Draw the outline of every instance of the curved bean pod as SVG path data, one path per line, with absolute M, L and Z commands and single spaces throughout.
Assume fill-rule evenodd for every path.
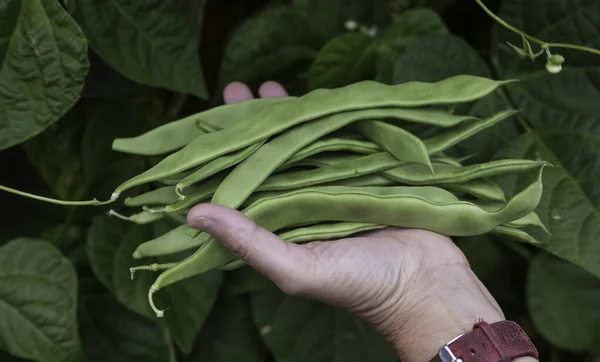
M 503 190 L 498 185 L 491 181 L 484 178 L 476 179 L 465 181 L 461 183 L 456 183 L 444 184 L 441 186 L 449 190 L 466 193 L 481 199 L 502 202 L 507 202 Z
M 539 228 L 543 230 L 547 235 L 551 235 L 550 231 L 547 228 L 543 222 L 542 222 L 537 213 L 532 212 L 519 219 L 508 222 L 504 225 L 514 228 L 523 228 L 529 226 L 534 226 Z
M 124 182 L 115 189 L 111 199 L 116 199 L 124 191 L 133 187 L 160 179 L 179 172 L 187 170 L 225 154 L 243 148 L 303 122 L 340 112 L 381 107 L 414 107 L 437 104 L 452 104 L 472 101 L 484 96 L 510 81 L 497 81 L 485 78 L 467 75 L 458 75 L 435 83 L 409 82 L 394 86 L 368 81 L 356 83 L 345 87 L 331 90 L 323 89 L 312 91 L 300 98 L 273 105 L 243 122 L 231 125 L 218 132 L 207 134 L 195 139 L 178 152 L 170 155 L 150 169 Z
M 435 175 L 432 175 L 426 167 L 416 164 L 408 164 L 392 169 L 381 172 L 384 176 L 401 183 L 412 185 L 417 185 L 434 184 L 441 185 L 447 183 L 459 183 L 469 181 L 475 179 L 494 176 L 506 173 L 520 173 L 550 165 L 546 162 L 542 161 L 511 159 L 504 159 L 473 165 L 460 167 L 438 164 L 435 165 Z
M 139 245 L 135 250 L 133 254 L 133 258 L 138 259 L 146 257 L 151 257 L 172 254 L 198 247 L 202 246 L 210 239 L 210 235 L 203 233 L 196 237 L 190 237 L 187 233 L 188 225 L 184 224 L 175 228 L 164 234 L 154 239 L 145 242 Z
M 441 152 L 453 146 L 479 132 L 494 125 L 503 120 L 519 112 L 518 110 L 505 110 L 497 113 L 481 121 L 474 121 L 445 132 L 440 135 L 427 139 L 423 141 L 430 155 Z
M 503 225 L 501 225 L 491 230 L 491 233 L 507 236 L 515 240 L 527 243 L 534 244 L 540 244 L 540 242 L 532 236 L 523 230 Z
M 177 183 L 176 188 L 182 191 L 189 186 L 205 179 L 242 161 L 258 150 L 264 143 L 264 140 L 250 146 L 226 155 L 224 155 L 213 160 L 194 172 L 182 179 Z
M 124 204 L 129 207 L 134 207 L 154 205 L 167 205 L 175 202 L 179 199 L 173 188 L 174 187 L 166 186 L 135 196 L 125 199 Z
M 411 133 L 399 127 L 381 121 L 369 120 L 356 122 L 353 126 L 356 130 L 367 138 L 376 143 L 386 150 L 398 160 L 406 162 L 412 162 L 426 165 L 433 173 L 433 167 L 430 160 L 428 150 L 422 140 Z
M 200 119 L 205 123 L 223 128 L 240 120 L 250 117 L 275 104 L 293 98 L 261 98 L 233 104 L 216 107 L 161 126 L 136 137 L 115 139 L 112 145 L 112 150 L 141 155 L 158 155 L 171 152 L 185 146 L 197 138 L 206 134 L 196 127 L 196 121 Z

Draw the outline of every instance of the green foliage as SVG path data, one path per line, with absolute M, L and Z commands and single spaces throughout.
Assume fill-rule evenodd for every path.
M 220 14 L 204 0 L 183 1 L 7 0 L 0 5 L 0 177 L 1 184 L 60 199 L 107 198 L 116 185 L 140 172 L 155 161 L 111 151 L 113 139 L 135 136 L 160 125 L 222 103 L 221 90 L 232 81 L 246 82 L 254 92 L 266 80 L 280 81 L 295 96 L 316 88 L 335 88 L 366 79 L 395 84 L 416 80 L 434 82 L 459 73 L 519 81 L 455 112 L 480 116 L 515 107 L 522 112 L 448 150 L 448 155 L 466 158 L 465 164 L 510 157 L 546 160 L 555 166 L 544 170 L 544 195 L 536 211 L 552 235 L 526 229 L 542 243 L 534 248 L 498 235 L 455 239 L 475 270 L 510 319 L 518 320 L 533 338 L 545 361 L 599 361 L 600 269 L 600 209 L 598 136 L 600 132 L 600 58 L 586 47 L 600 48 L 600 5 L 595 0 L 508 0 L 484 2 L 507 24 L 497 25 L 473 1 L 429 0 L 350 0 L 248 1 L 264 7 L 252 11 L 240 6 L 241 22 L 234 24 L 230 9 Z M 369 327 L 344 311 L 307 300 L 286 296 L 250 268 L 201 275 L 166 288 L 155 299 L 160 308 L 178 305 L 158 320 L 148 306 L 147 291 L 157 273 L 140 270 L 131 281 L 128 268 L 141 264 L 131 256 L 135 247 L 185 221 L 165 219 L 144 227 L 106 216 L 107 207 L 66 208 L 2 194 L 0 241 L 0 361 L 68 362 L 73 361 L 242 362 L 327 361 L 396 361 L 393 348 Z M 532 180 L 524 176 L 495 178 L 509 196 Z M 169 258 L 143 259 L 143 263 L 167 263 L 186 257 L 185 253 Z M 131 190 L 131 194 L 148 191 L 148 187 Z

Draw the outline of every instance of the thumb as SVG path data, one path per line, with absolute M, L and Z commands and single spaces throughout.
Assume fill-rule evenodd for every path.
M 287 294 L 297 295 L 301 294 L 310 287 L 310 281 L 308 277 L 308 273 L 314 260 L 314 254 L 308 249 L 302 246 L 285 242 L 272 233 L 259 226 L 239 211 L 219 205 L 209 204 L 200 204 L 191 209 L 187 216 L 188 224 L 209 234 L 213 237 L 232 253 L 263 274 L 272 281 Z

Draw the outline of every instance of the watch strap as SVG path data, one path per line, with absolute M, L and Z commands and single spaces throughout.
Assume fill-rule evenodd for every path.
M 503 321 L 490 324 L 480 321 L 473 326 L 473 330 L 458 337 L 451 341 L 440 349 L 440 353 L 429 362 L 508 362 L 520 357 L 528 357 L 539 358 L 537 350 L 529 338 L 517 323 L 510 321 Z

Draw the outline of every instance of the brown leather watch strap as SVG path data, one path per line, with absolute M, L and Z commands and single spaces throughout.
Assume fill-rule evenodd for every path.
M 536 348 L 526 334 L 519 325 L 511 321 L 504 321 L 491 324 L 484 322 L 479 322 L 474 325 L 473 330 L 452 341 L 439 351 L 440 353 L 429 362 L 508 362 L 520 357 L 524 357 L 529 356 L 538 359 L 538 353 Z

